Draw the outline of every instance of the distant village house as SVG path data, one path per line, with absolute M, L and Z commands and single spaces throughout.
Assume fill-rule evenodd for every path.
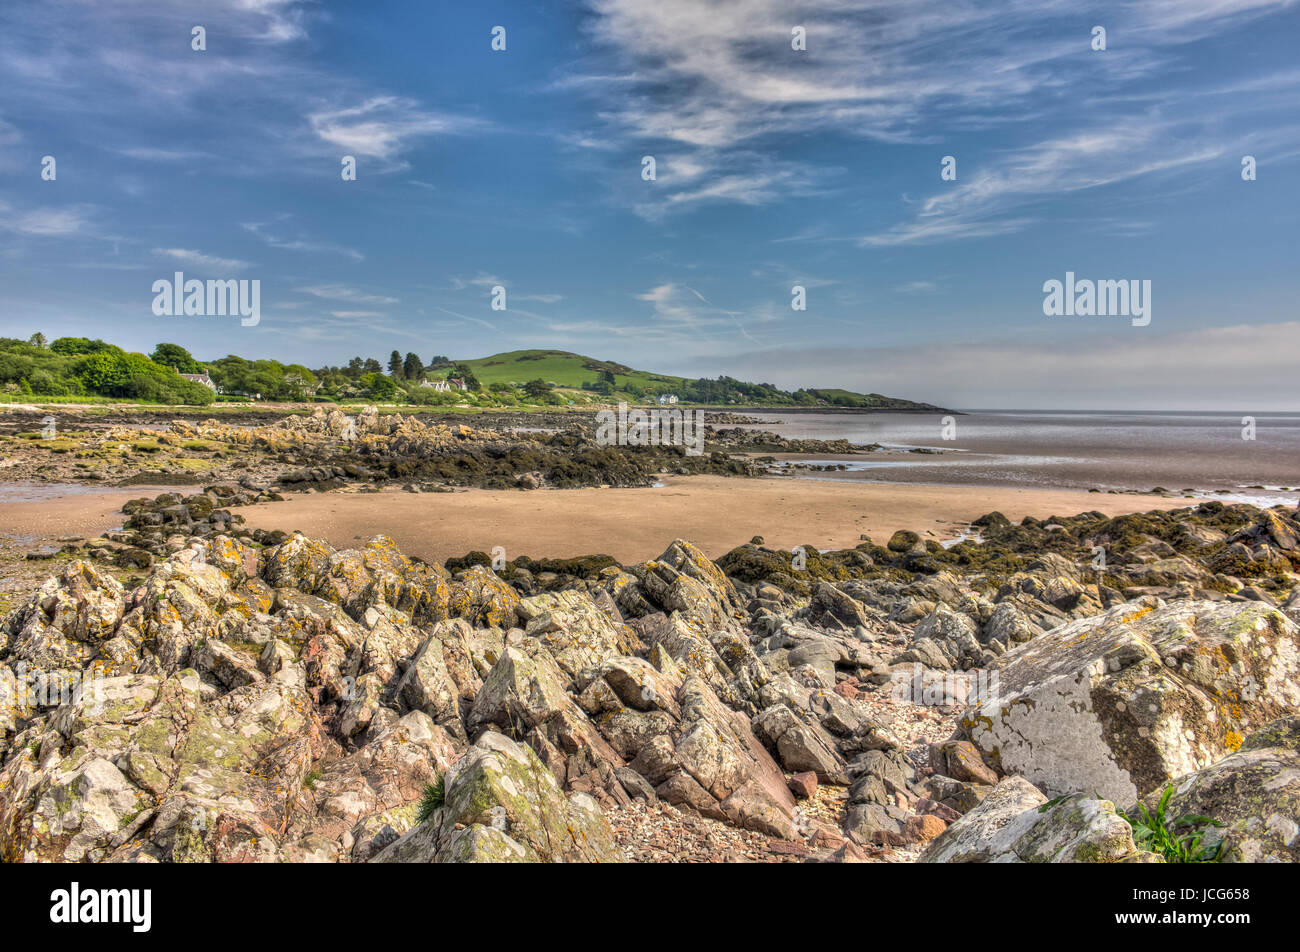
M 185 379 L 197 383 L 201 384 L 209 388 L 214 392 L 218 392 L 218 388 L 212 380 L 207 372 L 197 374 L 187 373 L 181 373 L 180 376 Z

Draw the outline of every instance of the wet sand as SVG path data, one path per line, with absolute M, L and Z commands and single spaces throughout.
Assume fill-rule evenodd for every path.
M 434 562 L 503 545 L 507 556 L 564 557 L 605 553 L 626 564 L 658 556 L 675 537 L 690 539 L 715 558 L 761 534 L 767 545 L 788 549 L 804 544 L 824 549 L 856 546 L 864 533 L 882 545 L 897 529 L 910 529 L 937 541 L 956 538 L 976 517 L 996 509 L 1015 522 L 1026 516 L 1065 516 L 1095 510 L 1111 515 L 1192 505 L 1193 499 L 1030 488 L 942 486 L 702 476 L 665 478 L 662 489 L 469 490 L 452 493 L 412 494 L 394 490 L 376 494 L 333 493 L 292 496 L 283 502 L 236 509 L 252 527 L 298 530 L 339 547 L 354 546 L 379 533 L 392 536 L 402 551 Z
M 178 487 L 138 486 L 102 491 L 76 486 L 47 485 L 38 487 L 9 485 L 0 488 L 0 534 L 24 540 L 48 542 L 66 538 L 91 538 L 121 526 L 126 518 L 120 508 L 129 500 L 144 497 L 152 497 L 164 492 L 176 492 Z M 180 492 L 194 491 L 183 487 Z

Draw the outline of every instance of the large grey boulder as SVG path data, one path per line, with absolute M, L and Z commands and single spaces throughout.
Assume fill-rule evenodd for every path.
M 991 670 L 991 696 L 963 715 L 962 728 L 990 762 L 1004 773 L 1021 774 L 1051 795 L 1091 792 L 1125 805 L 1183 775 L 1205 767 L 1236 749 L 1254 727 L 1300 709 L 1300 628 L 1280 612 L 1259 603 L 1181 602 L 1167 608 L 1159 599 L 1145 598 L 1117 606 L 1099 615 L 1062 625 L 1007 653 Z
M 1218 845 L 1220 862 L 1300 862 L 1300 716 L 1274 721 L 1246 739 L 1239 751 L 1198 772 L 1174 781 L 1174 791 L 1165 812 L 1173 820 L 1189 815 L 1210 817 L 1221 826 L 1205 824 L 1195 828 L 1204 834 L 1203 845 L 1212 850 Z M 1147 798 L 1148 809 L 1154 809 L 1161 791 L 1153 791 Z
M 1137 854 L 1130 824 L 1118 813 L 1112 803 L 1082 793 L 1052 801 L 1021 777 L 1009 777 L 997 785 L 980 804 L 957 820 L 929 845 L 918 861 L 927 863 L 1114 862 L 1129 860 Z

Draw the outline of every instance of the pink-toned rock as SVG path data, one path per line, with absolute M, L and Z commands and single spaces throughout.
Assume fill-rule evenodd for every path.
M 839 833 L 823 827 L 818 827 L 808 841 L 812 847 L 819 849 L 839 849 L 846 841 L 845 837 Z
M 960 818 L 962 814 L 953 808 L 925 796 L 917 802 L 916 812 L 922 814 L 931 814 L 936 816 L 947 823 L 951 823 Z
M 844 844 L 831 854 L 827 861 L 837 863 L 860 863 L 868 861 L 868 855 L 860 848 L 847 839 Z
M 797 856 L 805 856 L 809 854 L 810 850 L 808 846 L 802 843 L 796 842 L 790 842 L 779 840 L 770 840 L 767 845 L 768 851 L 776 855 Z
M 808 799 L 813 797 L 817 791 L 818 783 L 816 772 L 807 771 L 796 774 L 789 779 L 788 785 L 792 793 L 800 799 Z
M 943 833 L 947 827 L 947 823 L 934 814 L 912 815 L 904 822 L 903 835 L 911 842 L 928 842 Z
M 844 680 L 838 682 L 833 689 L 836 693 L 848 700 L 852 701 L 857 699 L 859 695 L 859 691 L 855 680 Z

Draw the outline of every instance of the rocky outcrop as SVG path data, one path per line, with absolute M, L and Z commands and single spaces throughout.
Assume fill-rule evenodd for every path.
M 0 623 L 0 858 L 19 861 L 579 861 L 620 859 L 630 817 L 681 816 L 674 833 L 713 824 L 770 856 L 839 861 L 914 855 L 927 842 L 931 861 L 1145 861 L 1118 811 L 1175 784 L 1171 811 L 1208 814 L 1224 824 L 1201 831 L 1229 858 L 1294 859 L 1294 727 L 1262 724 L 1297 715 L 1297 627 L 1286 612 L 1300 601 L 1290 560 L 1299 526 L 1290 513 L 1208 505 L 1177 515 L 983 522 L 988 541 L 944 548 L 913 533 L 839 553 L 807 551 L 799 562 L 753 541 L 741 557 L 713 562 L 688 541 L 675 540 L 658 559 L 623 568 L 607 557 L 518 561 L 495 573 L 480 552 L 440 567 L 404 557 L 384 536 L 346 551 L 299 535 L 170 535 L 145 577 L 117 581 L 106 564 L 71 559 Z M 1102 571 L 1082 555 L 1100 544 L 1110 554 Z M 386 424 L 377 416 L 358 422 L 357 441 Z M 683 855 L 723 855 L 715 846 Z
M 1244 736 L 1267 721 L 1296 709 L 1300 702 L 1300 646 L 1297 625 L 1280 612 L 1257 603 L 1223 604 L 1193 601 L 1169 605 L 1147 597 L 1055 629 L 1010 652 L 993 670 L 998 683 L 994 695 L 962 717 L 966 734 L 1002 772 L 1020 774 L 1053 795 L 1090 790 L 1120 803 L 1131 803 L 1174 778 L 1203 767 L 1239 748 Z
M 726 707 L 703 680 L 682 671 L 662 650 L 651 653 L 657 665 L 638 659 L 618 659 L 587 670 L 578 681 L 578 701 L 613 748 L 627 761 L 629 767 L 652 787 L 659 798 L 741 826 L 789 839 L 794 835 L 793 818 L 794 802 L 782 772 L 755 737 L 745 716 Z
M 489 731 L 444 776 L 444 800 L 432 817 L 378 852 L 373 862 L 621 862 L 609 824 L 593 800 L 584 794 L 565 796 L 555 779 L 530 748 Z

